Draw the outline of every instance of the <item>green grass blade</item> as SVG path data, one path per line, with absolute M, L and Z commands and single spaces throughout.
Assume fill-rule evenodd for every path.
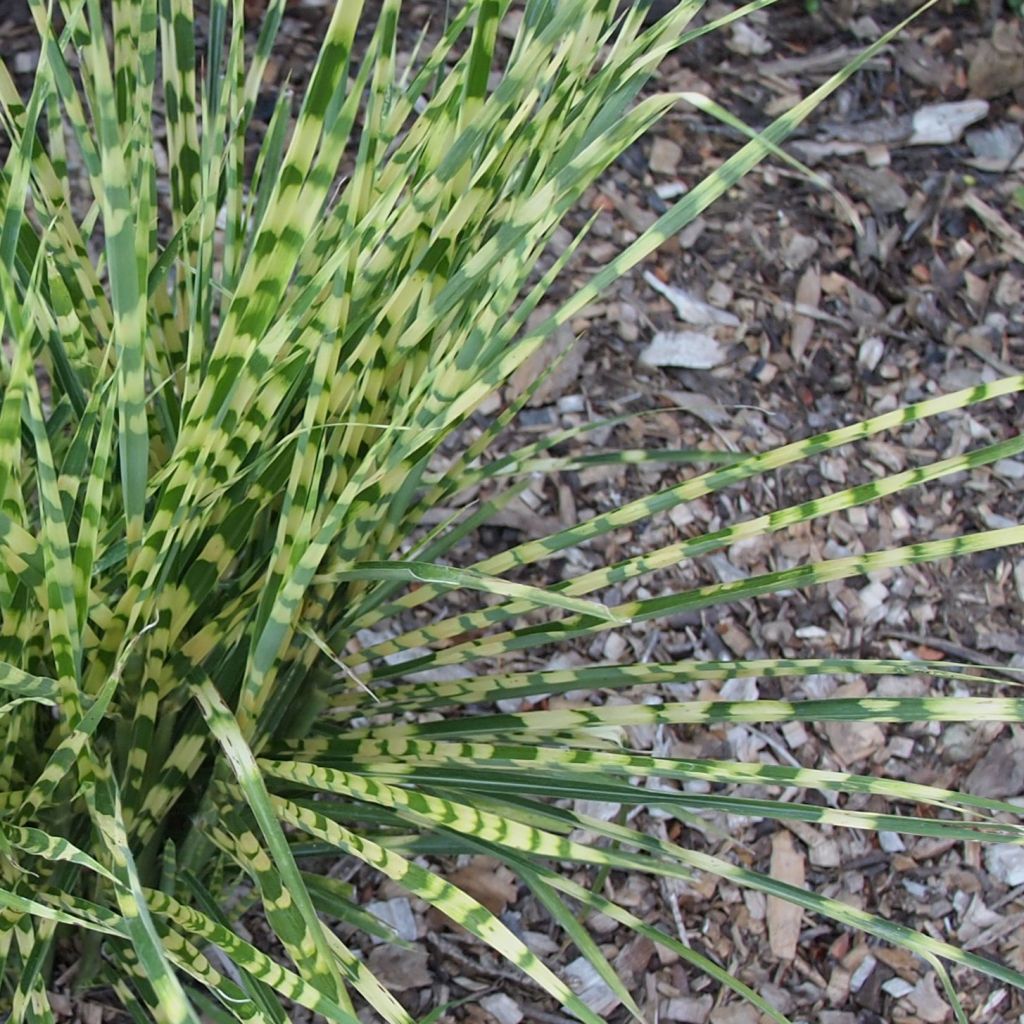
M 326 581 L 377 580 L 385 581 L 399 580 L 449 589 L 472 589 L 496 596 L 514 599 L 529 607 L 559 609 L 595 617 L 612 623 L 623 622 L 611 610 L 597 602 L 581 600 L 537 587 L 521 584 L 476 572 L 422 561 L 380 562 L 357 563 L 350 568 L 336 571 L 322 578 Z
M 103 31 L 103 20 L 98 0 L 87 0 L 91 32 L 86 54 L 88 70 L 93 79 L 103 183 L 101 202 L 114 317 L 113 328 L 119 367 L 119 445 L 127 543 L 132 547 L 142 540 L 149 462 L 149 433 L 146 409 L 144 344 L 145 330 L 145 289 L 141 280 L 136 252 L 138 226 L 136 219 L 137 197 L 132 194 L 129 168 L 125 159 L 114 89 Z
M 92 766 L 92 777 L 82 786 L 95 825 L 107 846 L 114 872 L 120 883 L 115 890 L 127 933 L 130 937 L 138 961 L 159 1001 L 160 1019 L 168 1024 L 199 1024 L 199 1019 L 192 1007 L 168 959 L 166 951 L 149 913 L 135 867 L 132 853 L 123 826 L 119 800 L 113 779 L 108 770 L 94 762 Z
M 264 983 L 288 999 L 339 1024 L 354 1024 L 355 1016 L 293 972 L 275 962 L 271 957 L 198 910 L 184 905 L 159 890 L 146 889 L 145 894 L 150 910 L 193 939 L 201 939 L 219 947 L 230 957 L 232 964 L 247 975 Z
M 838 721 L 908 722 L 931 721 L 1024 721 L 1024 698 L 879 698 L 865 697 L 816 700 L 697 701 L 679 704 L 632 705 L 477 716 L 471 719 L 456 719 L 348 730 L 348 737 L 397 738 L 427 736 L 447 738 L 473 736 L 509 736 L 521 733 L 537 736 L 564 733 L 585 737 L 588 730 L 600 731 L 640 725 L 802 721 L 813 722 Z
M 819 562 L 727 583 L 714 584 L 675 594 L 620 604 L 610 609 L 613 614 L 633 623 L 800 587 L 813 586 L 877 571 L 972 554 L 1024 542 L 1024 526 L 1013 526 L 937 541 L 929 541 L 876 552 Z M 397 665 L 378 668 L 373 673 L 374 680 L 414 673 L 419 668 L 459 664 L 466 661 L 540 646 L 612 628 L 608 622 L 570 618 L 539 628 L 529 628 L 495 635 L 485 640 L 464 642 L 437 653 Z
M 291 824 L 340 848 L 379 870 L 411 892 L 435 906 L 504 956 L 587 1024 L 600 1024 L 600 1019 L 562 982 L 510 931 L 477 901 L 437 875 L 326 818 L 313 809 L 297 805 L 278 797 L 273 797 L 274 805 Z
M 344 987 L 323 929 L 290 851 L 280 823 L 273 809 L 260 772 L 249 748 L 242 737 L 234 718 L 210 681 L 206 680 L 192 687 L 192 691 L 213 734 L 222 748 L 234 775 L 261 829 L 275 867 L 280 874 L 278 890 L 264 892 L 268 915 L 285 945 L 295 952 L 297 966 L 308 974 L 310 981 L 330 999 L 350 1011 Z

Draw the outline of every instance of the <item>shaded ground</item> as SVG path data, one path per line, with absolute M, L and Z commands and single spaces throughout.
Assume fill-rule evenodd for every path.
M 778 163 L 765 164 L 648 262 L 573 323 L 580 354 L 521 418 L 516 439 L 626 411 L 653 411 L 614 431 L 589 433 L 579 448 L 662 446 L 759 450 L 1024 367 L 1024 45 L 1020 20 L 998 10 L 945 6 L 928 12 L 816 113 L 790 150 L 829 180 L 833 194 Z M 506 669 L 643 659 L 904 655 L 1023 665 L 1024 553 L 1015 549 L 685 616 L 604 636 L 595 649 L 558 651 L 549 662 L 524 657 Z M 804 877 L 815 890 L 1024 969 L 1024 865 L 986 858 L 976 845 L 733 819 L 713 821 L 731 840 L 654 814 L 631 820 L 651 831 L 785 877 Z M 607 893 L 722 964 L 796 1020 L 841 1024 L 951 1020 L 922 961 L 819 920 L 773 918 L 764 898 L 712 880 L 677 887 L 612 874 Z M 673 756 L 722 756 L 892 776 L 1006 798 L 1024 794 L 1024 730 L 992 726 L 882 727 L 851 725 L 635 730 L 635 748 Z M 855 50 L 911 9 L 908 4 L 849 0 L 832 13 L 810 16 L 800 2 L 784 2 L 667 60 L 657 85 L 662 89 L 704 91 L 757 127 L 817 86 Z M 637 596 L 1022 521 L 1024 465 L 1018 458 L 659 574 L 623 591 Z M 716 496 L 572 554 L 558 569 L 569 575 L 648 548 L 1010 435 L 1020 429 L 1022 403 L 1006 400 L 954 419 L 935 420 Z M 387 885 L 342 863 L 337 870 L 417 945 L 413 953 L 366 947 L 371 962 L 416 1014 L 470 996 L 450 1019 L 513 1024 L 564 1019 L 529 986 L 466 936 Z M 583 204 L 602 213 L 567 281 L 581 282 L 741 144 L 738 135 L 681 105 L 652 137 L 636 145 Z M 601 918 L 587 922 L 652 1020 L 747 1024 L 758 1015 L 670 956 Z M 466 546 L 466 558 L 675 483 L 686 471 L 670 466 L 584 470 L 565 479 L 538 478 L 500 524 Z M 452 864 L 459 882 L 490 905 L 543 956 L 576 972 L 586 997 L 615 1023 L 628 1015 L 603 999 L 534 901 L 491 863 Z M 300 81 L 315 52 L 324 6 L 301 0 L 290 7 L 267 95 L 288 76 Z M 973 1021 L 1024 1021 L 1023 995 L 970 971 L 953 973 Z M 648 365 L 642 357 L 660 331 L 701 333 L 707 369 Z M 725 684 L 732 698 L 831 695 L 838 683 L 824 677 L 781 688 L 774 680 Z M 921 144 L 929 107 L 941 102 L 978 114 L 977 122 L 940 144 Z M 683 323 L 663 290 L 681 288 L 739 321 L 715 327 Z M 0 4 L 0 47 L 30 72 L 33 47 L 14 4 Z M 923 678 L 846 684 L 843 694 L 957 693 Z M 410 4 L 408 44 L 438 4 Z M 694 363 L 693 341 L 669 347 L 678 361 Z M 674 688 L 674 698 L 715 696 L 690 685 Z M 849 798 L 845 808 L 881 810 L 871 799 Z

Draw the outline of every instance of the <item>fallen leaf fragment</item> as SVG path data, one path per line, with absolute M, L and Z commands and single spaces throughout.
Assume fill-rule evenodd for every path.
M 911 135 L 907 142 L 908 145 L 924 145 L 949 144 L 957 141 L 968 126 L 982 119 L 988 114 L 989 104 L 985 99 L 974 99 L 926 106 L 919 109 L 913 115 Z
M 769 896 L 767 900 L 767 925 L 771 951 L 779 960 L 793 960 L 796 954 L 803 912 L 800 907 L 774 896 Z M 790 833 L 786 831 L 780 831 L 773 834 L 770 873 L 772 878 L 802 888 L 805 880 L 805 865 L 803 853 L 798 850 Z
M 708 396 L 697 392 L 678 390 L 668 390 L 660 393 L 662 397 L 684 411 L 702 420 L 712 427 L 722 427 L 730 422 L 730 414 L 724 407 Z
M 1003 43 L 1010 42 L 1005 48 L 992 41 L 982 41 L 974 52 L 968 71 L 968 89 L 971 95 L 991 99 L 1008 93 L 1024 83 L 1024 51 L 1015 39 L 1012 43 L 1008 35 Z
M 426 950 L 418 946 L 412 949 L 404 949 L 393 945 L 383 944 L 373 948 L 368 957 L 368 966 L 379 981 L 389 988 L 399 991 L 429 986 L 434 981 L 433 974 L 427 969 L 428 957 Z
M 919 980 L 913 990 L 906 998 L 916 1012 L 918 1019 L 926 1024 L 941 1024 L 949 1018 L 951 1014 L 950 1007 L 944 998 L 936 990 L 934 973 L 928 973 Z
M 772 45 L 766 36 L 756 30 L 748 21 L 743 20 L 735 22 L 731 27 L 732 36 L 726 44 L 729 49 L 743 56 L 763 55 L 771 51 Z
M 528 401 L 528 406 L 537 407 L 553 403 L 577 378 L 584 364 L 587 351 L 586 339 L 576 339 L 571 329 L 563 323 L 541 345 L 537 350 L 518 367 L 509 380 L 508 400 L 512 401 L 521 394 L 554 362 L 561 360 Z M 550 311 L 550 307 L 543 307 L 531 319 L 531 326 L 543 320 Z
M 658 277 L 649 271 L 644 271 L 644 280 L 656 291 L 663 295 L 671 302 L 680 318 L 686 322 L 697 326 L 713 324 L 735 327 L 740 325 L 740 319 L 727 311 L 719 309 L 700 299 L 683 289 L 663 283 Z
M 518 894 L 518 883 L 515 875 L 495 859 L 483 856 L 473 857 L 469 864 L 453 873 L 448 879 L 455 885 L 476 899 L 495 915 L 504 913 L 509 903 L 514 902 Z
M 641 364 L 658 367 L 675 367 L 693 369 L 709 369 L 722 364 L 726 358 L 726 349 L 713 337 L 693 331 L 657 332 L 639 357 Z

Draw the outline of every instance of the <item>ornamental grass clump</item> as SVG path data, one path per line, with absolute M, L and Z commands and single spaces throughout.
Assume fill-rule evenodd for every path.
M 642 6 L 603 0 L 526 0 L 511 44 L 497 33 L 510 0 L 469 0 L 404 69 L 396 58 L 399 0 L 384 0 L 366 42 L 354 43 L 363 0 L 337 3 L 297 114 L 282 90 L 251 162 L 252 118 L 284 0 L 270 2 L 255 51 L 246 53 L 241 0 L 211 0 L 200 54 L 192 0 L 30 0 L 42 52 L 27 100 L 0 61 L 2 402 L 0 409 L 0 921 L 0 1015 L 13 1022 L 53 1019 L 46 991 L 73 964 L 79 990 L 101 989 L 138 1021 L 285 1021 L 297 1006 L 348 1024 L 361 1006 L 388 1024 L 412 1024 L 409 1013 L 338 934 L 338 921 L 396 940 L 325 867 L 325 856 L 354 858 L 463 925 L 582 1021 L 601 1020 L 505 923 L 444 877 L 438 856 L 486 852 L 512 869 L 632 1014 L 640 1010 L 582 923 L 595 910 L 664 945 L 781 1023 L 787 1018 L 712 960 L 575 879 L 578 870 L 644 872 L 674 880 L 707 872 L 912 950 L 931 964 L 963 1021 L 944 962 L 968 966 L 1016 986 L 1024 977 L 1000 964 L 703 851 L 583 814 L 570 798 L 653 806 L 685 821 L 704 810 L 986 842 L 1022 842 L 1014 805 L 881 778 L 790 767 L 654 757 L 628 750 L 624 727 L 649 723 L 1022 721 L 1024 701 L 998 697 L 672 702 L 658 684 L 752 676 L 921 673 L 955 679 L 958 668 L 898 661 L 824 660 L 605 665 L 558 671 L 508 672 L 503 659 L 675 613 L 1024 541 L 1020 526 L 900 547 L 617 604 L 601 602 L 610 585 L 1022 452 L 1020 436 L 763 515 L 543 587 L 522 581 L 568 549 L 742 481 L 917 421 L 1017 395 L 1022 376 L 927 400 L 758 455 L 724 459 L 670 488 L 466 566 L 453 562 L 455 548 L 517 493 L 542 455 L 549 472 L 574 465 L 550 450 L 573 434 L 553 434 L 498 459 L 487 452 L 530 392 L 468 442 L 460 427 L 552 333 L 683 226 L 783 140 L 861 61 L 854 62 L 736 153 L 544 320 L 532 315 L 586 231 L 543 273 L 536 270 L 554 231 L 604 169 L 680 98 L 643 91 L 662 57 L 719 24 L 688 27 L 699 5 L 685 2 L 649 25 Z M 497 714 L 496 700 L 591 691 L 587 707 Z M 688 780 L 764 788 L 763 798 L 685 791 Z M 843 809 L 846 793 L 872 793 L 891 802 L 891 814 Z M 237 919 L 256 906 L 276 940 L 254 944 Z M 601 692 L 645 685 L 651 703 L 603 704 Z M 833 799 L 777 801 L 779 786 L 828 792 Z M 457 589 L 477 600 L 452 616 L 442 598 Z M 426 525 L 439 506 L 463 512 Z

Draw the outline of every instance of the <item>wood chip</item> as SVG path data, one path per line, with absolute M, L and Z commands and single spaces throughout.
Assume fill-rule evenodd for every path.
M 480 1006 L 499 1024 L 519 1024 L 523 1020 L 524 1014 L 517 1002 L 505 993 L 495 993 L 480 999 Z
M 836 721 L 824 723 L 823 730 L 834 752 L 845 765 L 853 765 L 870 757 L 885 746 L 886 736 L 878 724 L 871 722 Z M 837 689 L 834 696 L 838 698 L 853 698 L 866 696 L 867 691 L 863 681 L 859 680 Z
M 964 196 L 964 204 L 974 212 L 989 230 L 1001 238 L 1006 252 L 1019 262 L 1024 263 L 1024 235 L 1010 224 L 1000 213 L 971 191 Z
M 767 902 L 767 924 L 771 951 L 780 960 L 791 960 L 795 958 L 799 937 L 803 912 L 801 908 L 777 897 L 769 896 Z M 772 878 L 800 887 L 805 884 L 805 865 L 803 853 L 798 849 L 789 832 L 780 830 L 773 835 L 770 874 Z
M 793 750 L 800 748 L 808 739 L 808 734 L 802 722 L 790 722 L 782 725 L 780 729 L 788 747 Z
M 772 45 L 765 35 L 759 32 L 746 19 L 732 23 L 731 30 L 732 34 L 726 45 L 732 51 L 743 56 L 760 56 L 772 51 Z
M 824 724 L 824 731 L 834 752 L 845 765 L 849 766 L 865 760 L 885 745 L 885 735 L 877 724 L 868 722 L 830 722 Z
M 1012 33 L 1004 33 L 1002 38 L 982 41 L 976 48 L 968 70 L 968 87 L 972 96 L 995 98 L 1011 91 L 1024 83 L 1024 52 L 1018 39 L 1013 39 Z
M 821 280 L 818 268 L 812 265 L 805 270 L 798 283 L 795 298 L 796 305 L 801 309 L 812 310 L 817 308 L 821 298 Z M 790 343 L 790 351 L 795 361 L 801 363 L 812 336 L 816 324 L 812 317 L 802 312 L 794 315 Z
M 675 174 L 683 155 L 681 147 L 673 141 L 662 137 L 657 137 L 652 144 L 648 165 L 654 173 L 670 176 Z
M 53 1012 L 62 1017 L 71 1017 L 73 1010 L 72 1003 L 70 999 L 66 994 L 57 992 L 47 992 L 47 999 Z
M 715 427 L 721 427 L 727 425 L 730 421 L 730 413 L 721 405 L 707 395 L 698 392 L 675 390 L 661 392 L 660 396 L 685 412 L 702 420 L 710 426 Z
M 850 979 L 850 987 L 851 991 L 856 992 L 862 988 L 869 978 L 877 965 L 877 960 L 871 954 L 866 954 L 851 974 Z
M 759 64 L 759 71 L 762 75 L 781 76 L 830 73 L 843 67 L 853 58 L 862 52 L 856 47 L 840 47 L 832 51 L 809 54 L 805 56 L 781 59 Z M 877 56 L 874 60 L 876 66 L 887 66 L 888 62 Z
M 400 938 L 411 941 L 418 937 L 417 923 L 413 914 L 410 900 L 405 897 L 399 897 L 388 900 L 380 901 L 373 901 L 367 904 L 365 909 L 380 920 L 391 926 Z
M 628 941 L 615 958 L 613 963 L 617 974 L 622 977 L 640 976 L 646 969 L 657 948 L 653 942 L 645 936 L 639 935 Z
M 1006 844 L 992 845 L 987 847 L 985 853 L 985 865 L 994 878 L 1011 887 L 1024 884 L 1024 847 Z
M 552 403 L 576 381 L 585 362 L 587 351 L 586 338 L 576 339 L 571 329 L 563 324 L 552 333 L 541 345 L 511 376 L 508 386 L 507 400 L 511 401 L 520 395 L 556 360 L 561 360 L 552 372 L 531 397 L 527 404 L 534 408 Z
M 973 795 L 999 799 L 1017 796 L 1024 792 L 1024 735 L 993 744 L 967 777 L 964 783 L 964 790 Z
M 851 973 L 839 966 L 833 968 L 829 976 L 826 997 L 831 1004 L 835 1005 L 844 1003 L 849 995 L 851 983 Z
M 568 985 L 581 1001 L 598 1015 L 605 1015 L 619 1005 L 620 999 L 600 976 L 589 960 L 581 956 L 568 965 L 565 970 L 565 978 Z
M 948 103 L 931 105 L 918 109 L 913 115 L 911 136 L 908 141 L 907 145 L 947 145 L 958 141 L 966 127 L 984 118 L 988 114 L 989 104 L 985 99 L 974 99 Z
M 676 1022 L 680 1024 L 707 1024 L 713 1004 L 713 998 L 709 995 L 698 997 L 678 997 L 670 999 L 659 1008 L 658 1018 L 665 1021 Z
M 916 954 L 902 947 L 877 946 L 872 949 L 872 953 L 876 958 L 905 979 L 916 983 L 922 964 Z
M 639 359 L 642 364 L 657 367 L 672 367 L 692 369 L 708 369 L 721 365 L 726 359 L 727 353 L 725 347 L 709 335 L 688 331 L 680 332 L 657 332 L 650 343 L 641 353 Z
M 760 1013 L 751 1004 L 743 1002 L 720 1007 L 714 1010 L 709 1019 L 709 1024 L 758 1024 Z

